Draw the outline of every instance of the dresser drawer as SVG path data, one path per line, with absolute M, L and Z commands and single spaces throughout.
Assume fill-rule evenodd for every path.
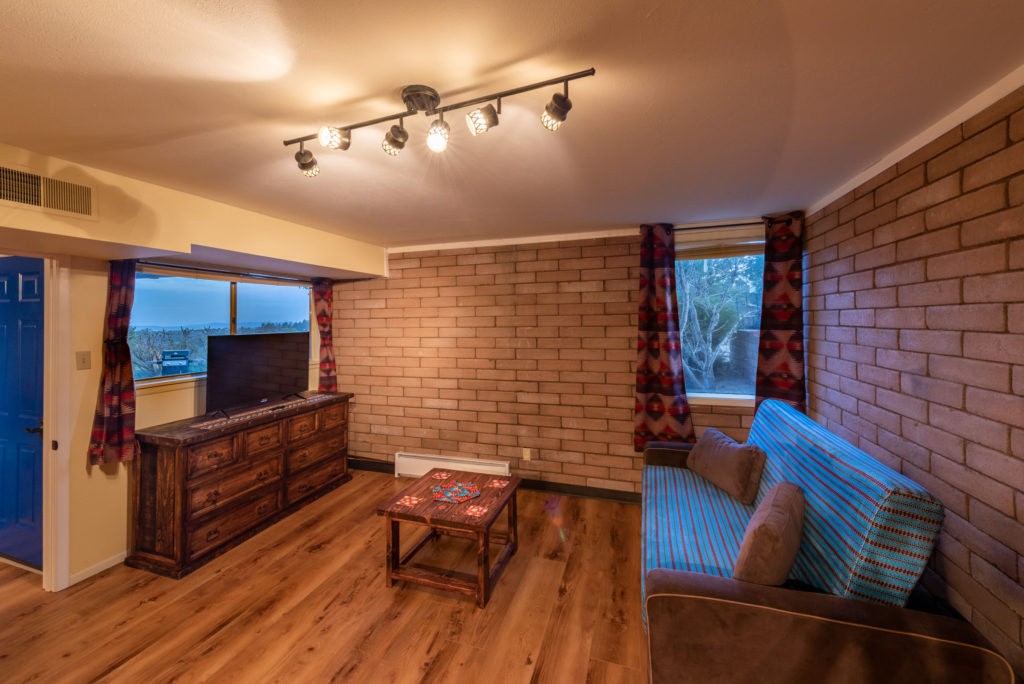
M 246 454 L 250 457 L 280 446 L 282 443 L 282 426 L 280 422 L 274 424 L 265 426 L 251 430 L 245 433 Z
M 187 499 L 188 511 L 187 515 L 192 518 L 224 506 L 247 492 L 279 479 L 281 474 L 281 464 L 279 456 L 253 464 L 240 471 L 236 470 L 215 479 L 206 481 L 189 489 Z
M 347 403 L 340 403 L 329 406 L 321 410 L 321 430 L 330 430 L 346 424 L 348 415 L 348 404 Z
M 230 510 L 194 528 L 188 535 L 188 546 L 190 550 L 190 557 L 194 558 L 202 555 L 224 543 L 280 510 L 280 492 L 276 489 L 235 508 Z
M 238 461 L 239 455 L 233 445 L 233 437 L 229 436 L 192 447 L 188 450 L 187 461 L 187 477 L 191 479 L 207 473 L 212 472 L 233 464 Z
M 314 493 L 327 484 L 345 475 L 347 471 L 346 458 L 342 455 L 324 461 L 311 467 L 297 475 L 289 477 L 286 483 L 286 501 L 289 505 L 301 499 Z
M 319 436 L 305 446 L 291 450 L 286 454 L 287 472 L 291 474 L 312 464 L 334 455 L 345 449 L 347 445 L 347 437 L 345 433 L 333 433 Z
M 289 443 L 300 441 L 314 434 L 317 429 L 317 412 L 312 412 L 305 414 L 290 418 L 286 423 L 287 435 Z

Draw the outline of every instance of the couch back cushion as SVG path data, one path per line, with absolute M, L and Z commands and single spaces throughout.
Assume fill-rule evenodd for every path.
M 760 446 L 768 455 L 755 503 L 759 503 L 773 486 L 785 480 L 799 485 L 804 491 L 805 507 L 802 541 L 790 576 L 832 594 L 893 605 L 904 605 L 931 555 L 944 516 L 943 506 L 922 487 L 835 435 L 786 404 L 776 400 L 764 400 L 757 411 L 747 442 Z

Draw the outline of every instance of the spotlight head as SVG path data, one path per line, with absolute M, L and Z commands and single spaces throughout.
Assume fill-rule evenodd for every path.
M 499 124 L 498 115 L 493 105 L 488 104 L 484 107 L 469 112 L 466 116 L 467 125 L 470 131 L 473 136 L 483 133 Z
M 320 128 L 318 132 L 318 141 L 324 147 L 337 150 L 337 149 L 346 150 L 350 147 L 351 132 L 347 129 L 339 129 L 325 125 Z
M 392 125 L 390 129 L 386 134 L 382 144 L 382 149 L 388 154 L 392 156 L 397 156 L 404 147 L 408 139 L 408 134 L 406 130 L 398 125 Z
M 428 132 L 427 140 L 427 144 L 430 149 L 435 152 L 440 152 L 446 149 L 450 132 L 450 128 L 449 124 L 441 119 L 437 119 L 431 125 Z
M 311 151 L 299 148 L 301 149 L 296 153 L 295 158 L 299 168 L 306 177 L 312 178 L 319 174 L 319 167 L 315 158 Z
M 541 122 L 548 130 L 555 131 L 563 124 L 570 109 L 572 104 L 568 97 L 560 93 L 555 93 L 546 107 L 541 116 Z

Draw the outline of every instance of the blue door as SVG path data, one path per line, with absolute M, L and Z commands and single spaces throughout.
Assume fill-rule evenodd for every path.
M 0 555 L 36 568 L 42 566 L 42 430 L 43 386 L 43 260 L 20 257 L 0 257 Z

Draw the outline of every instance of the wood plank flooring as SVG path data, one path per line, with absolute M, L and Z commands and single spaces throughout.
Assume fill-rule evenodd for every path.
M 355 471 L 354 479 L 179 581 L 120 565 L 60 593 L 43 593 L 37 575 L 0 563 L 0 682 L 468 682 L 602 682 L 646 682 L 646 643 L 640 616 L 640 506 L 519 490 L 519 550 L 498 582 L 487 607 L 479 610 L 470 597 L 401 583 L 387 590 L 384 579 L 384 520 L 375 515 L 376 507 L 410 482 L 379 473 Z M 472 541 L 441 537 L 418 554 L 416 561 L 475 573 L 475 550 Z M 403 549 L 420 539 L 420 528 L 403 526 Z

